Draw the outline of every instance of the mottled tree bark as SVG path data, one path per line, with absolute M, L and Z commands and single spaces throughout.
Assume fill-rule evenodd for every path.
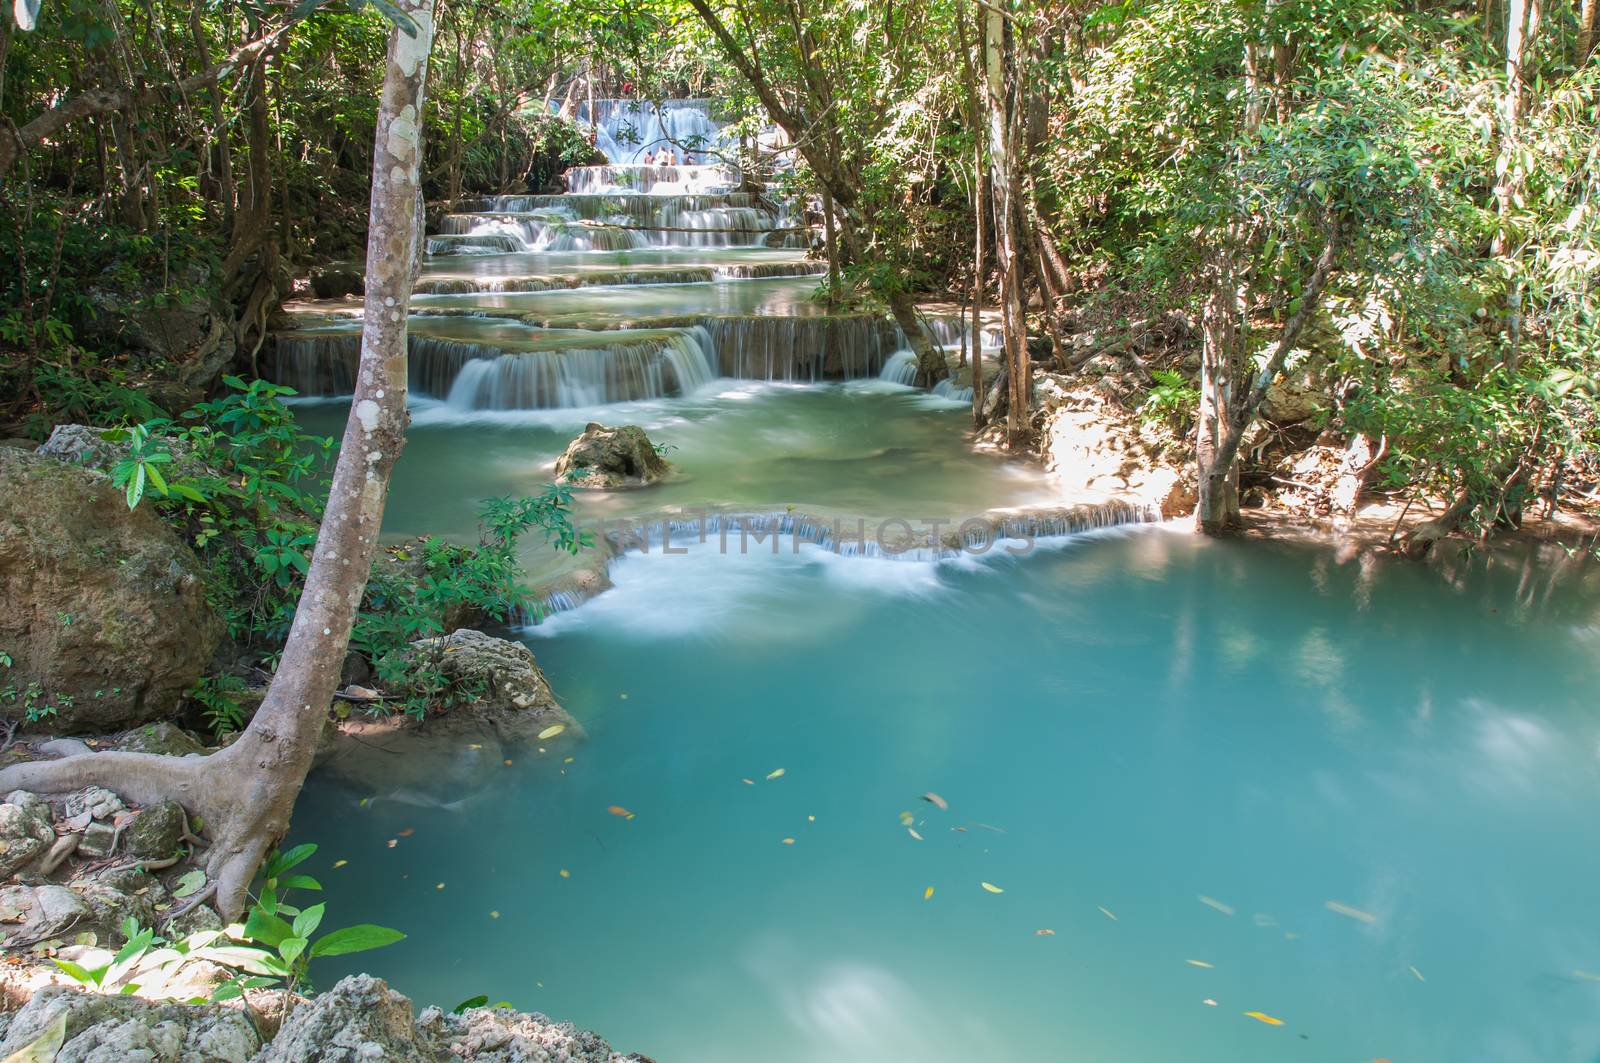
M 228 919 L 242 914 L 249 884 L 266 853 L 286 833 L 293 806 L 310 766 L 339 677 L 353 623 L 375 555 L 391 472 L 407 429 L 406 311 L 412 287 L 411 250 L 419 221 L 416 204 L 422 148 L 421 110 L 432 33 L 431 0 L 395 0 L 417 26 L 416 37 L 392 31 L 376 129 L 367 257 L 365 316 L 356 389 L 311 565 L 282 658 L 264 702 L 236 743 L 203 759 L 128 753 L 94 753 L 0 769 L 0 788 L 60 792 L 92 784 L 104 786 L 142 804 L 173 798 L 202 820 L 211 842 L 204 865 L 218 909 Z

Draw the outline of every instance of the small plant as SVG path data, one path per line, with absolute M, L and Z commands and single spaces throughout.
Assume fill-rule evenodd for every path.
M 225 674 L 217 676 L 202 678 L 188 694 L 200 706 L 207 726 L 213 734 L 219 737 L 226 733 L 242 731 L 247 719 L 237 697 L 245 690 L 245 682 L 238 675 Z
M 1146 423 L 1165 423 L 1176 431 L 1182 432 L 1192 426 L 1199 405 L 1200 393 L 1185 377 L 1176 371 L 1156 369 L 1150 373 L 1155 382 L 1140 408 L 1141 416 Z
M 153 434 L 153 430 L 166 422 L 157 421 L 121 429 L 113 429 L 102 434 L 103 438 L 112 443 L 126 443 L 126 454 L 113 465 L 111 474 L 114 486 L 123 489 L 129 510 L 137 508 L 149 487 L 164 497 L 175 496 L 201 503 L 205 497 L 192 485 L 175 481 L 170 484 L 161 470 L 172 463 L 173 456 L 165 439 Z

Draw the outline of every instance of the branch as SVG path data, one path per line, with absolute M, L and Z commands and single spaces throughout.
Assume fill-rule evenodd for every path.
M 0 179 L 7 176 L 22 152 L 57 134 L 77 120 L 111 112 L 125 111 L 136 106 L 151 106 L 170 93 L 185 95 L 219 82 L 275 46 L 281 38 L 299 19 L 293 19 L 266 35 L 239 47 L 225 59 L 198 73 L 182 80 L 139 88 L 109 89 L 92 89 L 43 112 L 21 127 L 8 127 L 0 138 Z

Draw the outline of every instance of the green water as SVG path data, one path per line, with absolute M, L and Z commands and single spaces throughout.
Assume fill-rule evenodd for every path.
M 828 553 L 631 555 L 612 569 L 617 587 L 528 636 L 559 697 L 591 735 L 486 764 L 459 750 L 478 786 L 391 793 L 314 778 L 297 812 L 294 839 L 314 841 L 331 912 L 405 928 L 406 943 L 316 974 L 373 968 L 419 1001 L 450 1005 L 477 992 L 576 1022 L 665 1063 L 1016 1060 L 1593 1063 L 1600 1051 L 1600 860 L 1591 826 L 1600 792 L 1596 586 L 1588 567 L 1507 556 L 1450 570 L 1340 557 L 1332 548 L 1204 541 L 1161 529 L 1089 536 L 1027 555 L 934 564 L 838 557 Z M 909 395 L 875 389 L 772 389 L 658 404 L 654 427 L 696 476 L 662 489 L 665 498 L 733 501 L 936 502 L 979 481 L 937 430 L 959 440 L 958 413 L 923 409 Z M 425 408 L 397 473 L 393 530 L 455 527 L 476 494 L 531 484 L 572 425 L 551 420 L 428 426 Z

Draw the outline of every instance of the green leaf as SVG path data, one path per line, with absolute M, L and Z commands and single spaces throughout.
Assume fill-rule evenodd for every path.
M 459 1003 L 451 1009 L 451 1014 L 459 1015 L 468 1009 L 482 1007 L 488 1003 L 488 996 L 485 994 L 480 994 Z
M 274 879 L 301 863 L 315 853 L 317 847 L 313 842 L 296 846 L 285 852 L 275 855 L 267 864 L 263 872 L 265 878 Z
M 285 963 L 292 967 L 296 961 L 306 949 L 308 942 L 306 938 L 301 936 L 287 938 L 278 945 L 279 954 Z
M 244 928 L 244 933 L 249 939 L 263 943 L 275 949 L 288 937 L 294 936 L 292 927 L 287 922 L 275 915 L 256 906 L 251 911 Z
M 384 947 L 404 939 L 406 935 L 400 931 L 371 924 L 360 924 L 334 931 L 312 944 L 311 953 L 313 957 L 344 955 Z
M 85 985 L 98 985 L 99 980 L 97 976 L 80 965 L 70 961 L 53 957 L 52 962 L 76 981 Z M 103 973 L 103 968 L 98 970 Z
M 295 917 L 292 928 L 296 937 L 308 938 L 315 933 L 323 918 L 325 911 L 325 904 L 317 904 L 305 910 Z
M 151 456 L 142 467 L 146 472 L 152 484 L 163 497 L 169 493 L 167 483 L 160 473 L 155 462 L 159 456 Z
M 206 881 L 206 876 L 203 870 L 194 869 L 180 877 L 173 891 L 174 898 L 183 898 L 191 895 L 203 887 Z
M 320 891 L 324 888 L 317 879 L 307 875 L 295 875 L 278 881 L 278 888 L 285 891 L 294 888 L 316 890 Z

